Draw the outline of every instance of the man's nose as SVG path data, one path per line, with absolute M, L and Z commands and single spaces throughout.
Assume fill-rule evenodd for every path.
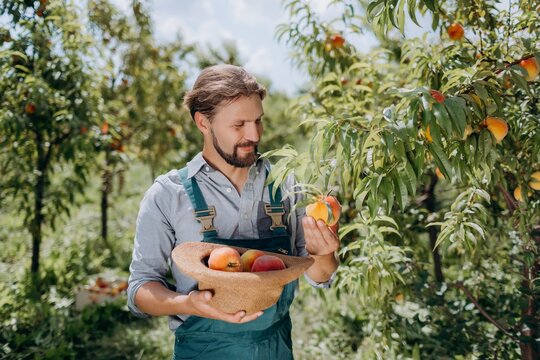
M 257 125 L 253 123 L 250 123 L 245 125 L 245 129 L 244 136 L 246 140 L 254 142 L 258 142 L 260 138 L 260 130 Z

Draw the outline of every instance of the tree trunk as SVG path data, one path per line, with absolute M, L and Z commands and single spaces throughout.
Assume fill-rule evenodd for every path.
M 113 251 L 108 241 L 108 212 L 109 204 L 108 197 L 111 191 L 112 183 L 112 174 L 110 170 L 110 166 L 109 157 L 107 153 L 106 156 L 105 168 L 102 175 L 101 200 L 101 235 L 106 247 Z
M 44 219 L 43 214 L 43 204 L 46 182 L 49 154 L 51 150 L 50 148 L 46 154 L 44 150 L 42 138 L 39 133 L 36 133 L 36 142 L 37 158 L 36 163 L 37 177 L 34 189 L 34 205 L 33 218 L 30 224 L 30 231 L 32 238 L 32 248 L 31 271 L 32 275 L 37 275 L 39 272 L 40 258 L 40 247 L 42 240 L 42 227 Z M 39 277 L 35 276 L 33 277 L 36 279 Z
M 442 270 L 442 264 L 441 257 L 439 251 L 435 246 L 438 234 L 438 230 L 434 227 L 430 227 L 428 230 L 434 265 L 434 271 L 435 277 L 437 282 L 444 282 L 444 278 Z M 424 201 L 425 206 L 427 210 L 431 213 L 435 212 L 436 197 L 434 193 L 435 185 L 437 184 L 438 180 L 437 176 L 432 173 L 430 182 L 428 186 L 424 189 L 424 193 L 426 197 Z
M 32 237 L 32 249 L 31 272 L 33 274 L 38 274 L 39 270 L 40 247 L 42 239 L 43 210 L 43 201 L 45 185 L 45 170 L 41 164 L 38 168 L 39 174 L 36 181 L 34 193 L 35 193 L 34 212 L 34 216 L 30 226 L 30 230 Z
M 524 360 L 534 360 L 540 358 L 540 350 L 536 340 L 538 336 L 539 320 L 538 322 L 539 316 L 536 302 L 538 301 L 537 296 L 533 291 L 533 281 L 537 278 L 540 267 L 540 260 L 537 256 L 532 266 L 528 266 L 524 263 L 523 274 L 522 287 L 531 291 L 526 298 L 526 306 L 522 309 L 521 320 L 521 339 L 527 339 L 527 341 L 521 340 L 519 344 L 521 352 L 521 358 Z M 540 249 L 540 228 L 536 228 L 530 233 L 535 242 L 537 254 Z

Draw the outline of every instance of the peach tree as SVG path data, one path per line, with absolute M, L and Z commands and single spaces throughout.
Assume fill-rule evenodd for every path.
M 87 133 L 89 128 L 97 119 L 95 90 L 91 81 L 91 70 L 84 61 L 90 40 L 84 34 L 73 4 L 60 1 L 27 1 L 13 0 L 0 3 L 0 15 L 3 19 L 0 34 L 0 165 L 2 172 L 0 191 L 1 207 L 19 211 L 32 238 L 31 274 L 37 275 L 39 270 L 40 249 L 45 225 L 53 227 L 58 216 L 69 212 L 70 205 L 74 203 L 76 194 L 83 191 L 92 161 L 93 147 Z
M 337 354 L 367 358 L 469 357 L 474 356 L 533 359 L 538 357 L 540 328 L 538 279 L 540 234 L 540 111 L 539 102 L 540 19 L 537 1 L 498 2 L 417 0 L 333 1 L 329 7 L 335 18 L 324 18 L 304 1 L 295 0 L 285 3 L 291 22 L 278 26 L 277 37 L 291 46 L 294 62 L 313 78 L 312 88 L 297 99 L 294 113 L 311 135 L 310 143 L 302 149 L 287 146 L 265 154 L 278 159 L 271 178 L 279 183 L 292 172 L 305 187 L 337 191 L 344 207 L 340 234 L 342 241 L 340 270 L 330 311 L 330 321 L 315 333 L 323 344 L 310 355 Z M 359 34 L 370 34 L 378 44 L 367 50 Z M 411 27 L 420 31 L 419 36 L 409 36 Z

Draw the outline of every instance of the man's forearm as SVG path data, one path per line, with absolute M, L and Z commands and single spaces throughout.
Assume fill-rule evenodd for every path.
M 138 289 L 134 299 L 136 306 L 143 312 L 155 316 L 189 314 L 190 310 L 189 303 L 187 299 L 187 295 L 182 295 L 168 289 L 161 283 L 152 281 L 144 284 Z
M 321 283 L 328 281 L 333 273 L 334 273 L 338 266 L 338 261 L 334 253 L 320 256 L 312 256 L 315 261 L 314 263 L 306 272 L 310 279 L 316 282 Z

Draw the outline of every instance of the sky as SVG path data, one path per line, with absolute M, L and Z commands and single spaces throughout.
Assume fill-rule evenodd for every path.
M 208 44 L 219 47 L 225 41 L 233 41 L 238 48 L 242 62 L 248 71 L 265 77 L 271 80 L 273 87 L 290 95 L 294 95 L 299 87 L 307 81 L 307 75 L 300 69 L 294 67 L 289 57 L 290 50 L 284 42 L 278 42 L 275 37 L 276 26 L 281 23 L 287 22 L 288 18 L 281 0 L 200 0 L 194 1 L 162 0 L 153 0 L 151 4 L 151 15 L 154 22 L 155 31 L 158 41 L 173 41 L 179 32 L 187 42 L 204 46 Z M 329 0 L 311 0 L 313 9 L 326 16 L 332 16 L 332 9 L 328 9 Z M 119 8 L 127 11 L 131 0 L 112 0 Z M 370 43 L 374 45 L 374 39 L 369 39 Z

